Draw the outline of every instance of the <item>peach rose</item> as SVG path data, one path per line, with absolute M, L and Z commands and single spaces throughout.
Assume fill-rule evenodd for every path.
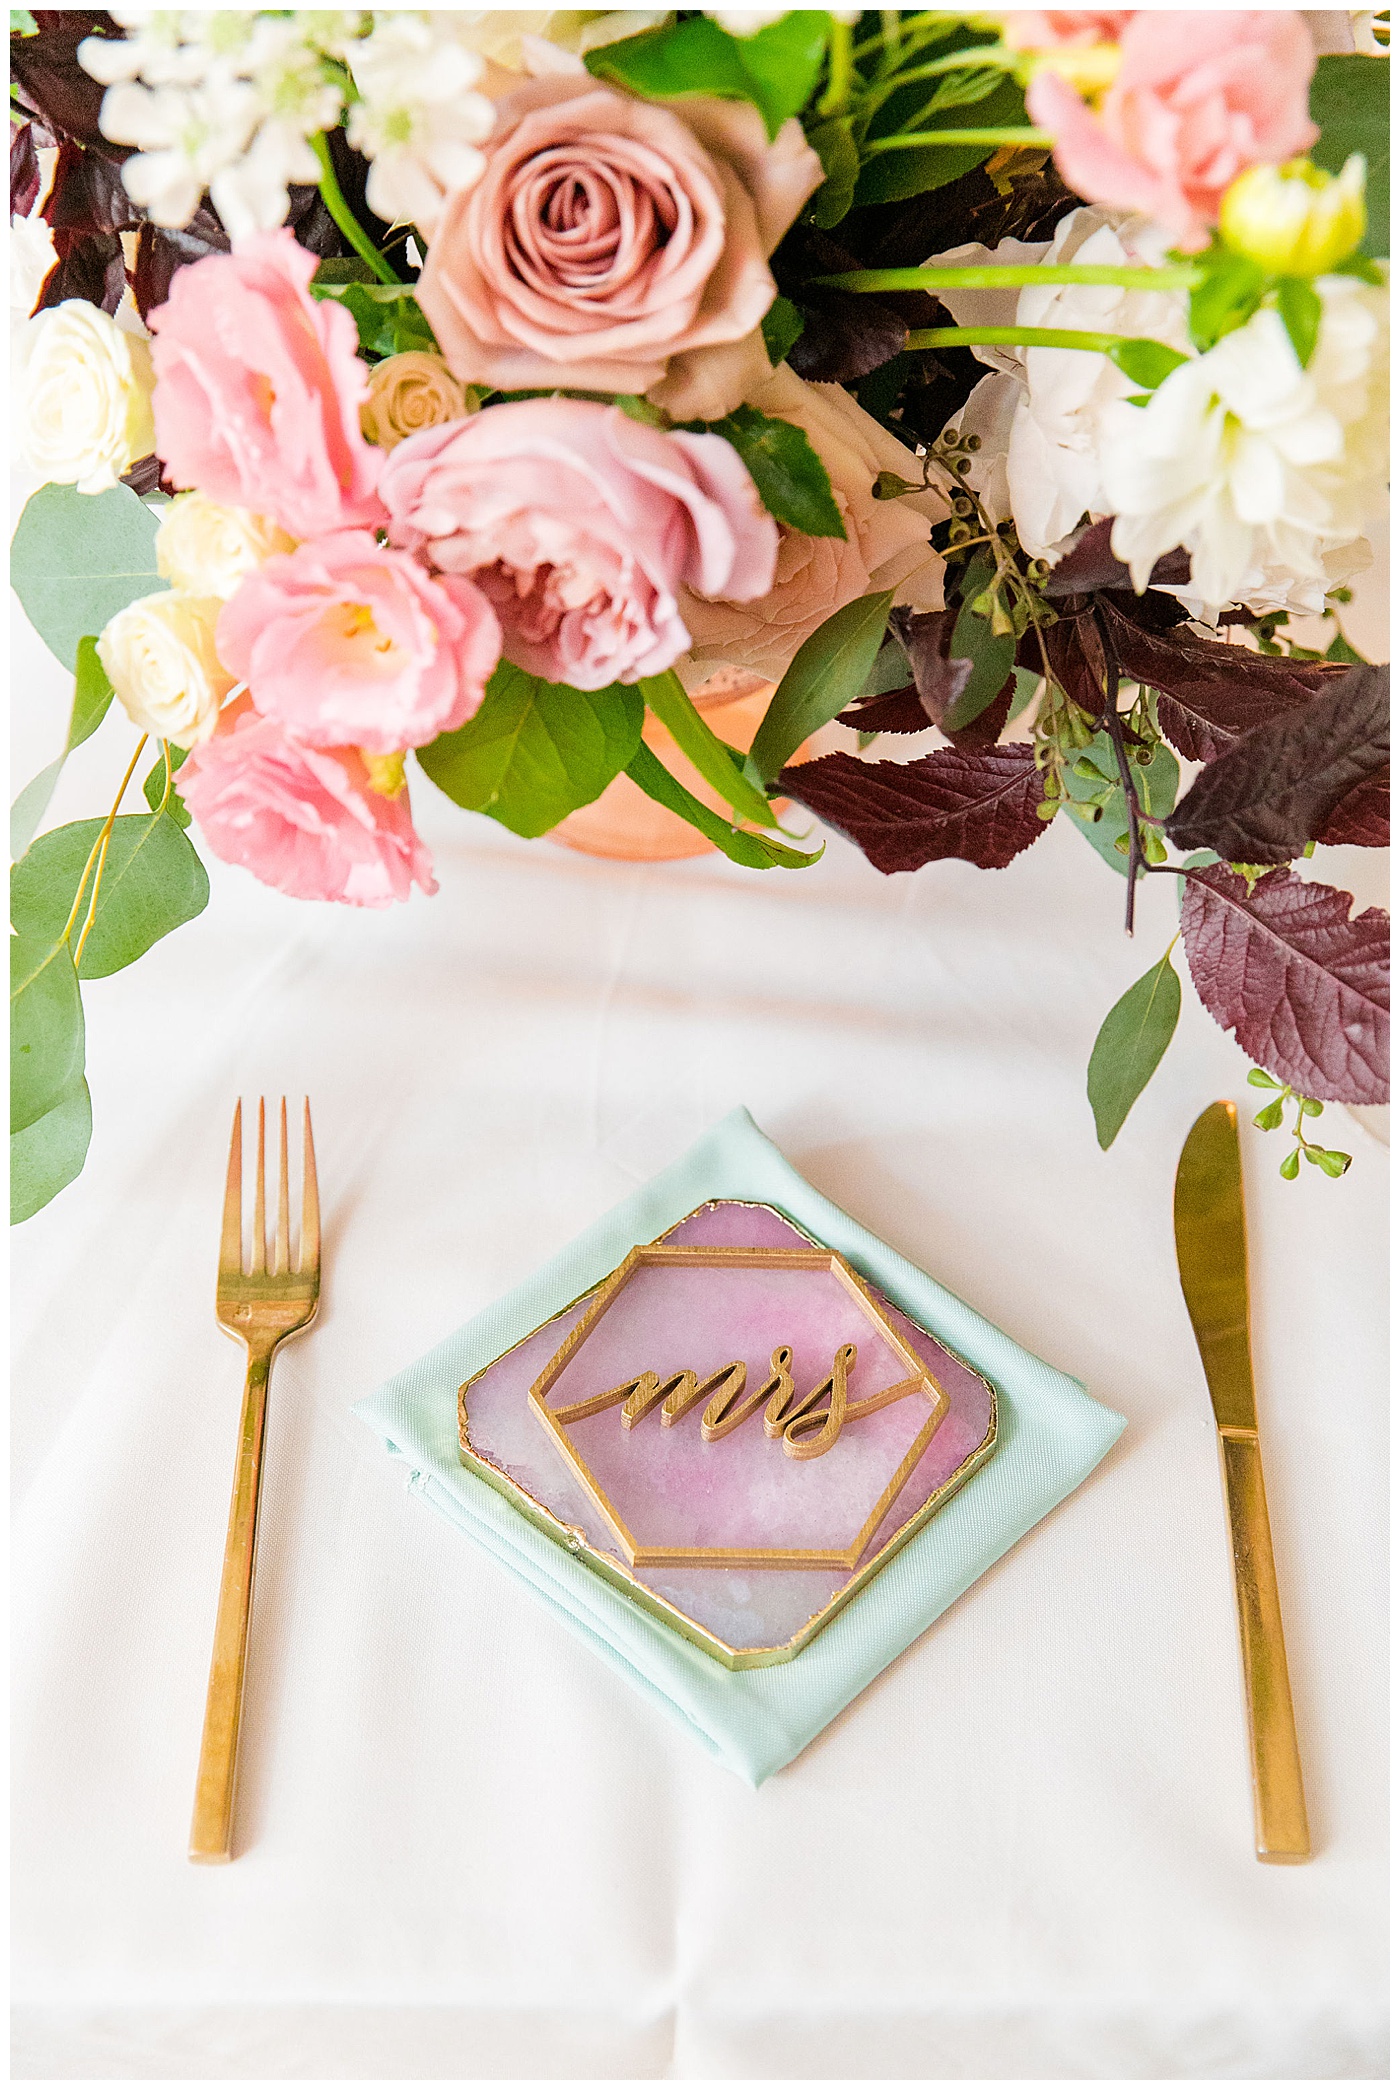
M 587 691 L 660 674 L 684 654 L 691 636 L 677 603 L 684 585 L 708 595 L 762 595 L 771 584 L 779 534 L 736 450 L 718 435 L 662 431 L 597 402 L 542 397 L 490 407 L 468 421 L 423 431 L 395 448 L 380 479 L 393 539 L 446 573 L 469 575 L 493 604 L 504 633 L 504 656 L 529 673 Z
M 262 718 L 245 696 L 223 711 L 217 732 L 189 756 L 180 771 L 180 791 L 212 852 L 293 897 L 380 908 L 409 897 L 414 882 L 426 893 L 437 891 L 429 854 L 412 825 L 407 788 L 399 777 L 396 790 L 378 790 L 371 768 L 358 748 L 314 749 L 297 741 L 274 719 Z
M 772 680 L 780 679 L 799 647 L 836 609 L 864 594 L 893 587 L 897 601 L 923 610 L 942 607 L 942 560 L 930 544 L 930 523 L 948 513 L 941 493 L 933 492 L 876 500 L 873 483 L 883 470 L 917 481 L 920 466 L 911 452 L 885 431 L 840 385 L 807 383 L 783 364 L 749 395 L 751 405 L 802 428 L 827 468 L 847 539 L 811 538 L 781 525 L 776 579 L 770 592 L 757 601 L 707 601 L 684 593 L 681 612 L 692 633 L 696 678 L 720 663 L 745 668 Z
M 502 97 L 481 181 L 448 200 L 416 290 L 451 369 L 462 381 L 512 389 L 556 387 L 647 395 L 679 419 L 721 417 L 768 368 L 759 326 L 777 291 L 766 260 L 824 174 L 794 118 L 771 143 L 756 107 L 706 96 L 687 97 L 664 107 L 570 75 L 526 81 Z
M 1280 162 L 1307 151 L 1319 135 L 1308 114 L 1308 92 L 1315 62 L 1315 50 L 1302 16 L 1293 11 L 1187 12 L 1134 12 L 1121 37 L 1121 67 L 1096 112 L 1052 69 L 1038 73 L 1027 90 L 1027 113 L 1056 137 L 1055 159 L 1067 184 L 1086 200 L 1143 213 L 1164 227 L 1184 249 L 1204 247 L 1225 191 L 1239 174 L 1254 164 Z
M 501 653 L 501 630 L 489 603 L 470 580 L 431 576 L 407 553 L 379 545 L 368 530 L 335 533 L 270 559 L 246 580 L 219 615 L 219 657 L 238 680 L 246 682 L 255 707 L 310 744 L 329 748 L 351 744 L 382 755 L 425 744 L 442 732 L 457 729 L 477 711 Z
M 168 301 L 151 314 L 156 385 L 153 400 L 156 448 L 174 482 L 218 502 L 268 515 L 296 538 L 383 519 L 373 486 L 383 457 L 362 436 L 358 418 L 368 379 L 353 318 L 332 300 L 315 301 L 307 289 L 318 262 L 286 229 L 243 238 L 234 254 L 209 256 L 177 271 Z
M 388 451 L 420 429 L 465 418 L 476 407 L 476 398 L 451 374 L 441 356 L 431 352 L 411 350 L 388 357 L 370 370 L 367 396 L 361 411 L 361 428 L 369 441 Z

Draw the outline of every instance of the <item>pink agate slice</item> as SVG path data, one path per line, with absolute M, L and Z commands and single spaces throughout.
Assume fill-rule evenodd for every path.
M 764 1434 L 760 1413 L 714 1444 L 700 1437 L 700 1404 L 668 1428 L 655 1409 L 627 1432 L 616 1406 L 568 1425 L 569 1436 L 638 1543 L 645 1545 L 830 1549 L 850 1546 L 931 1413 L 927 1399 L 915 1393 L 846 1428 L 821 1458 L 797 1461 Z M 904 1359 L 828 1271 L 652 1267 L 637 1270 L 549 1390 L 551 1409 L 582 1400 L 651 1368 L 663 1377 L 687 1367 L 701 1375 L 743 1357 L 751 1390 L 769 1377 L 771 1350 L 787 1343 L 799 1394 L 826 1378 L 840 1343 L 858 1346 L 848 1392 L 858 1400 L 908 1375 Z M 467 1395 L 470 1446 L 599 1550 L 626 1566 L 618 1541 L 527 1399 L 528 1390 L 590 1303 L 585 1298 L 486 1369 Z M 699 1567 L 631 1569 L 633 1577 L 732 1648 L 768 1648 L 786 1644 L 845 1587 L 859 1569 Z M 863 1567 L 973 1457 L 990 1433 L 992 1397 L 986 1382 L 876 1292 L 876 1303 L 949 1396 L 949 1411 L 859 1558 Z M 660 1238 L 670 1245 L 807 1248 L 809 1239 L 769 1208 L 727 1201 L 705 1207 Z

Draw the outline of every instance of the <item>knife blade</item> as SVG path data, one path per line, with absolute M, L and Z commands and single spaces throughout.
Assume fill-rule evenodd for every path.
M 1256 1855 L 1262 1863 L 1304 1863 L 1311 1853 L 1260 1451 L 1249 1333 L 1247 1253 L 1242 1179 L 1235 1105 L 1224 1100 L 1210 1105 L 1195 1122 L 1182 1150 L 1175 1182 L 1174 1221 L 1179 1274 L 1214 1410 L 1231 1542 L 1253 1772 Z

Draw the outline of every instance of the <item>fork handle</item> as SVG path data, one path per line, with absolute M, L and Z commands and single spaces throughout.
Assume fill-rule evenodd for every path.
M 268 1385 L 273 1348 L 255 1351 L 250 1346 L 242 1408 L 238 1456 L 229 1516 L 188 1853 L 192 1863 L 222 1863 L 230 1861 L 233 1802 L 247 1652 Z

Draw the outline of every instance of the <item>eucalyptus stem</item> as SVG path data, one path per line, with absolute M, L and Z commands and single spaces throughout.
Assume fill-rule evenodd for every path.
M 873 293 L 916 290 L 1021 288 L 1031 286 L 1074 285 L 1146 290 L 1191 290 L 1201 280 L 1201 270 L 1193 264 L 1154 267 L 1060 264 L 987 264 L 973 265 L 925 266 L 853 271 L 811 279 L 812 286 Z M 968 142 L 980 134 L 965 132 L 956 135 Z
M 356 219 L 342 191 L 333 167 L 326 134 L 318 131 L 309 140 L 321 168 L 319 190 L 332 219 L 358 254 L 372 269 L 380 282 L 398 286 L 402 281 Z
M 892 151 L 935 146 L 1000 146 L 1052 147 L 1055 141 L 1050 132 L 1030 127 L 969 127 L 965 128 L 894 133 L 866 143 L 863 149 L 865 157 Z

